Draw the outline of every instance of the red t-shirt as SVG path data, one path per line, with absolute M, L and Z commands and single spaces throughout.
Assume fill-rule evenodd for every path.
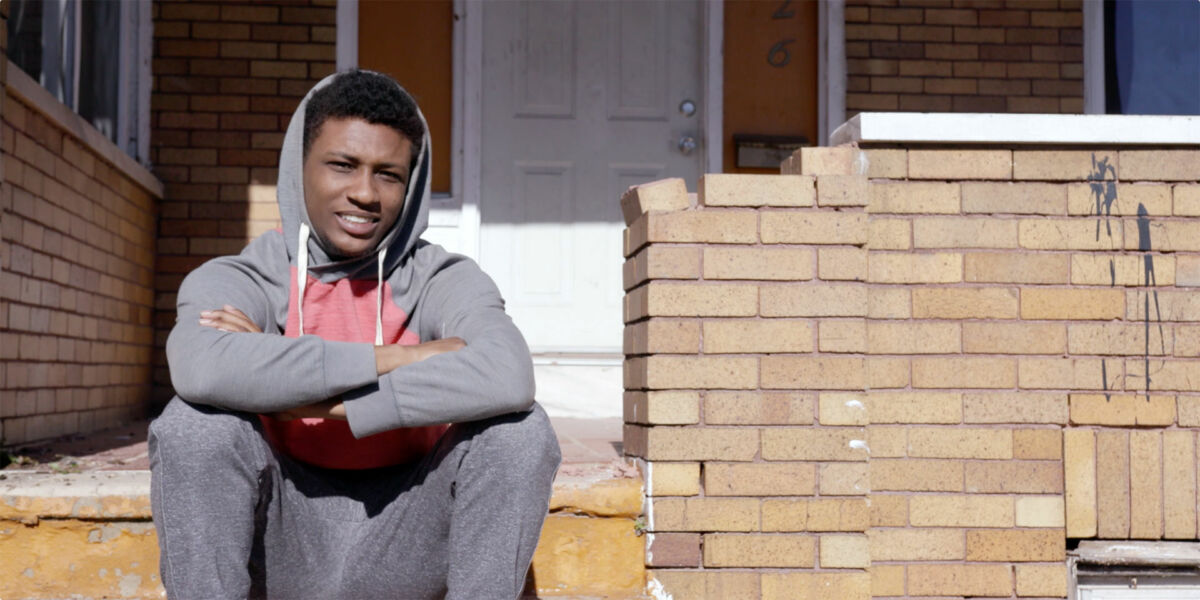
M 366 469 L 405 463 L 420 458 L 430 451 L 445 430 L 446 425 L 396 429 L 359 439 L 354 438 L 348 423 L 341 420 L 308 418 L 285 421 L 261 414 L 268 439 L 277 449 L 298 460 L 321 467 L 336 469 Z M 324 340 L 375 343 L 376 280 L 341 279 L 329 285 L 309 276 L 306 286 L 304 302 L 305 334 L 319 335 Z M 383 282 L 382 329 L 385 344 L 415 345 L 421 342 L 416 333 L 405 328 L 406 315 L 393 301 L 390 286 Z M 285 336 L 299 337 L 296 267 L 292 267 L 288 315 Z

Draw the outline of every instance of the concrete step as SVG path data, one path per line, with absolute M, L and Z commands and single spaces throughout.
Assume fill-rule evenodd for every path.
M 148 470 L 61 474 L 0 470 L 0 564 L 0 599 L 94 598 L 165 598 L 159 578 L 157 538 L 151 521 Z M 602 463 L 566 464 L 561 468 L 529 577 L 527 597 L 628 599 L 642 598 L 645 585 L 644 540 L 638 529 L 638 518 L 642 511 L 642 479 L 634 468 L 619 460 Z

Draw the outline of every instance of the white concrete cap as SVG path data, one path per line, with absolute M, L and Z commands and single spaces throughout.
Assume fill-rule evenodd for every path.
M 1049 144 L 1062 145 L 1077 144 L 1132 145 L 1200 145 L 1200 116 L 1122 115 L 952 113 L 888 113 L 866 112 L 857 115 L 837 128 L 831 136 L 830 144 L 919 143 L 1010 144 Z

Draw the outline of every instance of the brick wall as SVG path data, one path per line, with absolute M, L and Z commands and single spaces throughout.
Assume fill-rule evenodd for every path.
M 4 371 L 0 394 L 0 445 L 12 445 L 111 426 L 143 415 L 150 394 L 156 197 L 10 89 L 4 98 L 2 125 L 3 184 L 0 188 L 2 243 L 0 271 L 0 358 Z
M 234 0 L 222 2 L 184 2 L 156 0 L 153 7 L 154 43 L 151 144 L 155 173 L 166 183 L 166 196 L 162 204 L 156 280 L 156 344 L 155 399 L 162 403 L 172 395 L 163 347 L 175 319 L 175 293 L 184 276 L 198 265 L 215 256 L 239 253 L 248 241 L 279 224 L 274 192 L 279 149 L 291 115 L 308 88 L 335 70 L 336 0 L 304 0 L 251 4 Z
M 848 116 L 863 111 L 990 112 L 1083 113 L 1082 0 L 846 0 L 845 25 L 848 84 L 846 102 Z
M 706 175 L 690 200 L 678 179 L 639 187 L 626 195 L 626 453 L 643 459 L 647 476 L 648 565 L 661 585 L 678 597 L 804 597 L 841 599 L 932 596 L 1065 597 L 1067 539 L 1197 539 L 1196 427 L 1200 422 L 1200 384 L 1193 379 L 1200 317 L 1190 286 L 1200 285 L 1200 150 L 865 149 L 807 148 L 785 164 L 782 176 Z

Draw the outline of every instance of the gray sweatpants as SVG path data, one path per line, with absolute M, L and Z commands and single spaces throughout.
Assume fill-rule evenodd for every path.
M 548 507 L 551 485 L 561 458 L 558 443 L 544 411 L 536 404 L 531 411 L 451 426 L 428 455 L 414 463 L 365 471 L 327 470 L 300 463 L 272 451 L 256 416 L 192 404 L 175 397 L 150 427 L 149 443 L 152 477 L 152 510 L 160 546 L 162 580 L 170 599 L 272 598 L 419 599 L 429 598 L 512 599 L 520 594 Z

